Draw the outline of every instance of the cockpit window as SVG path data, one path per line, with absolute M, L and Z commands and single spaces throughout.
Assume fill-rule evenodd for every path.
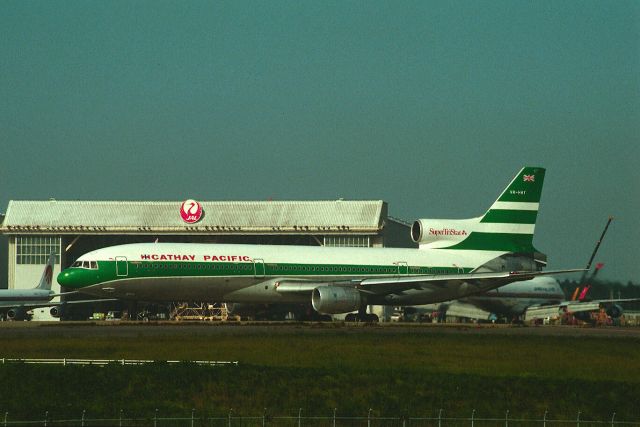
M 70 266 L 73 267 L 77 268 L 94 269 L 98 269 L 97 261 L 76 261 Z

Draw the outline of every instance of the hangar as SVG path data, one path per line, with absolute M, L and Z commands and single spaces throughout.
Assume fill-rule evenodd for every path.
M 416 247 L 410 237 L 410 224 L 388 216 L 388 204 L 381 200 L 350 201 L 341 199 L 329 201 L 63 201 L 52 199 L 44 201 L 10 201 L 5 215 L 0 217 L 0 233 L 8 239 L 7 282 L 9 289 L 31 288 L 37 283 L 50 252 L 56 252 L 55 274 L 71 265 L 80 255 L 95 249 L 120 244 L 157 241 L 168 242 L 225 243 L 378 247 Z M 187 202 L 191 202 L 193 216 L 186 215 Z M 61 291 L 55 282 L 52 289 Z

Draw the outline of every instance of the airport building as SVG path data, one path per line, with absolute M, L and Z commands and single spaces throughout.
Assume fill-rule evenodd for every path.
M 380 200 L 358 201 L 339 200 L 331 201 L 123 201 L 61 201 L 52 199 L 45 201 L 10 201 L 5 215 L 0 217 L 0 233 L 8 239 L 8 289 L 32 288 L 38 283 L 49 254 L 56 252 L 54 274 L 69 266 L 82 254 L 98 248 L 129 243 L 149 242 L 236 243 L 253 244 L 382 247 L 416 247 L 410 237 L 410 225 L 388 216 L 388 204 Z M 54 283 L 54 290 L 59 291 L 58 284 Z

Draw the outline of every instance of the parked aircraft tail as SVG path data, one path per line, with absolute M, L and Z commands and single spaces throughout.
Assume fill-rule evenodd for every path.
M 582 301 L 581 302 L 585 300 L 587 296 L 587 294 L 591 287 L 591 285 L 588 285 L 584 287 L 580 294 L 578 298 L 578 301 Z
M 537 253 L 532 242 L 545 173 L 545 169 L 540 167 L 523 167 L 483 216 L 464 220 L 434 219 L 422 219 L 415 221 L 412 227 L 412 237 L 414 241 L 419 243 L 421 248 L 499 251 L 532 254 Z
M 50 290 L 52 284 L 53 270 L 55 262 L 56 257 L 55 253 L 51 253 L 45 266 L 42 276 L 38 285 L 36 289 Z

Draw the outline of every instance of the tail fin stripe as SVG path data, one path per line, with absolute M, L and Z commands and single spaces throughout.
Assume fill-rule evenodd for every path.
M 501 234 L 527 234 L 533 236 L 535 224 L 518 223 L 481 223 L 476 226 L 471 234 L 475 232 L 487 233 L 488 234 L 492 233 Z
M 545 169 L 538 167 L 523 167 L 506 188 L 483 216 L 466 220 L 467 225 L 463 233 L 454 233 L 454 242 L 459 235 L 463 239 L 448 246 L 438 246 L 437 249 L 452 249 L 498 251 L 521 253 L 536 253 L 532 243 L 545 173 Z
M 492 209 L 485 214 L 480 223 L 506 223 L 529 224 L 535 224 L 537 216 L 537 211 L 531 210 L 514 210 Z M 532 234 L 533 230 L 531 230 Z
M 532 241 L 532 234 L 493 233 L 472 232 L 468 238 L 457 244 L 446 249 L 478 250 L 501 251 L 510 252 L 533 252 Z
M 496 201 L 491 207 L 491 209 L 508 210 L 520 210 L 537 211 L 539 208 L 539 203 L 529 202 L 506 202 Z

